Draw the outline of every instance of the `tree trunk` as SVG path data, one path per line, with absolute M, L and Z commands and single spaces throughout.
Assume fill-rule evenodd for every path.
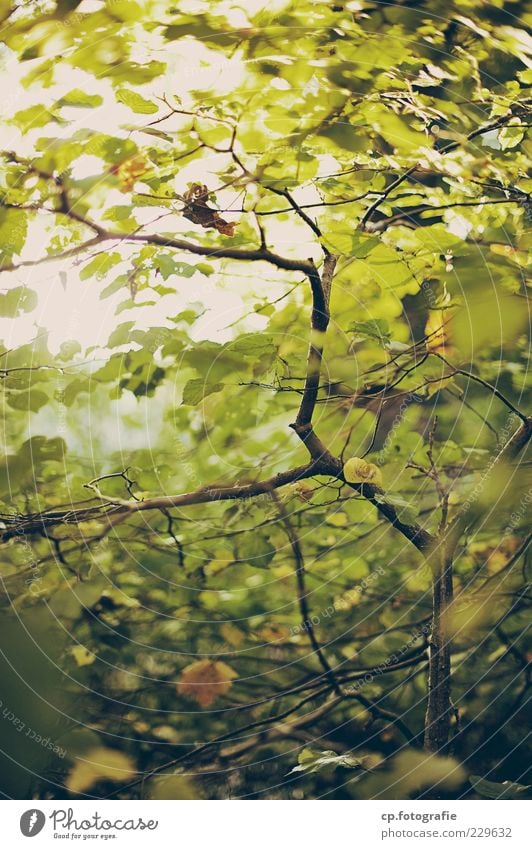
M 448 741 L 451 710 L 451 640 L 449 634 L 448 609 L 453 596 L 452 559 L 444 556 L 433 564 L 433 607 L 432 628 L 429 646 L 429 662 L 428 701 L 425 719 L 424 742 L 425 749 L 431 752 L 438 752 L 445 748 Z

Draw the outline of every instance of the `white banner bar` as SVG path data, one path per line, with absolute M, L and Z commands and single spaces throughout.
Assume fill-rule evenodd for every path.
M 345 849 L 399 847 L 426 849 L 430 847 L 489 847 L 523 849 L 531 844 L 530 827 L 524 820 L 529 807 L 525 801 L 447 801 L 421 802 L 399 801 L 100 801 L 3 801 L 1 844 L 8 849 L 30 846 L 34 849 L 73 844 L 121 847 L 143 847 L 201 849 L 284 849 L 291 846 L 321 847 L 335 845 Z

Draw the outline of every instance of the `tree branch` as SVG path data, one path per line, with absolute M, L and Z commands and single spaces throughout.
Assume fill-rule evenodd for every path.
M 321 241 L 322 236 L 321 231 L 317 224 L 304 212 L 304 207 L 299 205 L 294 199 L 287 189 L 279 189 L 269 186 L 269 190 L 276 194 L 285 198 L 289 203 L 291 208 Z M 325 255 L 326 255 L 330 252 L 322 245 Z
M 339 466 L 332 456 L 315 434 L 312 425 L 312 418 L 316 403 L 319 387 L 325 335 L 329 322 L 330 315 L 329 311 L 330 293 L 337 260 L 336 256 L 328 254 L 324 260 L 321 278 L 318 273 L 311 279 L 312 303 L 310 335 L 305 381 L 302 398 L 296 420 L 291 426 L 306 446 L 312 458 L 324 460 L 331 466 Z
M 284 525 L 294 557 L 296 569 L 297 594 L 303 629 L 307 632 L 313 650 L 324 671 L 326 677 L 335 693 L 341 696 L 342 690 L 333 670 L 329 664 L 317 639 L 309 610 L 305 580 L 305 567 L 303 554 L 299 538 L 292 524 L 285 508 L 274 492 L 272 492 L 281 519 Z
M 394 180 L 368 208 L 364 214 L 357 228 L 365 231 L 367 223 L 371 220 L 374 213 L 396 188 L 397 188 L 413 174 L 419 168 L 419 162 L 411 166 L 401 175 Z M 505 116 L 476 129 L 471 132 L 465 137 L 465 141 L 469 141 L 481 135 L 499 128 L 503 127 L 523 108 L 521 104 L 514 104 Z M 464 143 L 461 141 L 451 142 L 451 143 L 439 151 L 440 155 L 443 156 L 459 148 Z
M 140 501 L 108 497 L 101 492 L 93 481 L 87 485 L 103 503 L 86 508 L 44 512 L 25 515 L 17 515 L 3 514 L 0 518 L 7 527 L 0 538 L 5 542 L 14 537 L 35 534 L 59 524 L 76 524 L 97 519 L 107 519 L 120 513 L 124 517 L 148 510 L 161 510 L 211 502 L 251 498 L 268 493 L 277 488 L 315 475 L 319 470 L 319 463 L 311 463 L 282 472 L 266 480 L 241 485 L 217 486 L 210 486 L 191 492 L 173 496 L 158 496 Z

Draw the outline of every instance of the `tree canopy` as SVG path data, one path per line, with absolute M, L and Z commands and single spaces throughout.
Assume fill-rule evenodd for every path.
M 531 682 L 525 632 L 529 608 L 527 508 L 532 499 L 526 451 L 532 428 L 526 408 L 529 346 L 526 273 L 531 207 L 529 170 L 532 63 L 525 4 L 511 0 L 415 2 L 264 0 L 0 0 L 1 42 L 0 370 L 4 427 L 0 493 L 2 606 L 0 729 L 3 794 L 17 798 L 520 798 L 532 783 L 522 724 Z

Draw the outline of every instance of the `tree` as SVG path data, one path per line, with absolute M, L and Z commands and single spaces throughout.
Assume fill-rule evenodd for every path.
M 6 430 L 2 477 L 4 715 L 3 751 L 23 767 L 11 775 L 8 795 L 156 797 L 402 797 L 523 794 L 526 757 L 520 728 L 530 680 L 524 637 L 528 602 L 526 509 L 530 499 L 525 452 L 532 430 L 523 402 L 527 383 L 526 226 L 530 216 L 527 133 L 530 124 L 529 55 L 520 2 L 462 3 L 280 2 L 276 5 L 201 3 L 189 13 L 164 0 L 94 0 L 26 3 L 1 2 L 4 71 L 10 75 L 2 158 L 2 379 Z M 39 326 L 47 292 L 79 296 L 79 307 Z

